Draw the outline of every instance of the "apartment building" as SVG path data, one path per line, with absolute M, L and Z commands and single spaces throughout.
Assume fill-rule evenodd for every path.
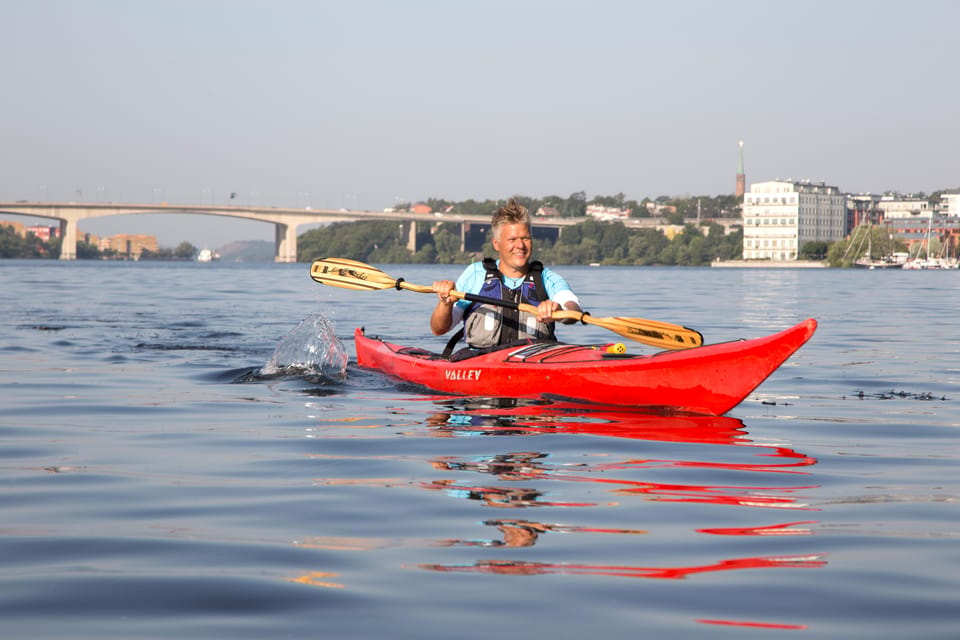
M 877 204 L 877 208 L 883 213 L 883 218 L 887 220 L 896 219 L 901 219 L 920 218 L 924 220 L 929 220 L 934 210 L 930 204 L 929 200 L 922 198 L 887 196 L 883 196 Z
M 941 215 L 949 217 L 960 217 L 960 190 L 954 189 L 942 191 L 940 198 L 939 211 Z
M 119 234 L 113 236 L 100 238 L 98 248 L 102 251 L 113 250 L 119 255 L 138 260 L 143 251 L 147 250 L 153 253 L 157 253 L 159 249 L 156 237 L 151 235 Z
M 842 239 L 847 231 L 847 215 L 846 198 L 837 187 L 819 183 L 775 180 L 752 184 L 749 192 L 744 194 L 743 209 L 744 232 L 743 237 L 743 259 L 748 260 L 797 260 L 800 250 L 806 242 L 819 241 L 829 242 Z

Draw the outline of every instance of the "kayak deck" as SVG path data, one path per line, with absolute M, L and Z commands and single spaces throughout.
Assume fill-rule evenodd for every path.
M 666 351 L 648 355 L 627 355 L 609 354 L 600 346 L 557 343 L 537 343 L 506 348 L 453 362 L 426 350 L 402 346 L 367 336 L 361 327 L 354 332 L 358 364 L 435 391 L 460 395 L 524 398 L 555 397 L 608 405 L 653 408 L 675 412 L 722 415 L 741 402 L 813 335 L 817 326 L 816 320 L 808 319 L 795 326 L 765 337 L 714 344 L 678 351 Z

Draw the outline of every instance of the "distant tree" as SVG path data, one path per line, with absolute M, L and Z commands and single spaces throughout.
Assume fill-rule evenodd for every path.
M 0 258 L 16 258 L 33 257 L 29 252 L 23 238 L 18 235 L 13 226 L 3 225 L 0 228 Z
M 184 241 L 179 243 L 173 251 L 173 257 L 180 259 L 192 259 L 198 252 L 196 247 L 188 242 Z
M 101 253 L 98 247 L 92 243 L 84 242 L 77 242 L 76 248 L 77 258 L 80 259 L 98 259 L 101 257 Z
M 570 195 L 568 199 L 564 200 L 559 204 L 558 209 L 561 216 L 570 217 L 583 217 L 586 213 L 586 204 L 587 200 L 585 191 L 579 191 Z
M 613 196 L 595 196 L 592 201 L 593 204 L 610 207 L 622 207 L 625 200 L 625 196 L 623 193 L 619 193 Z
M 56 259 L 59 259 L 62 249 L 62 238 L 58 237 L 51 237 L 46 243 L 48 257 Z
M 650 217 L 650 211 L 647 207 L 647 204 L 653 202 L 648 198 L 644 198 L 641 202 L 637 203 L 634 200 L 634 205 L 632 208 L 631 217 L 641 217 L 643 218 Z
M 411 255 L 405 245 L 405 238 L 401 239 L 401 225 L 394 221 L 365 221 L 353 223 L 336 223 L 311 230 L 301 235 L 298 241 L 298 259 L 307 262 L 320 258 L 334 256 L 369 262 L 375 261 L 388 262 L 409 262 Z
M 20 236 L 11 225 L 2 225 L 0 229 L 0 258 L 48 258 L 53 257 L 47 244 L 33 234 L 29 232 L 24 236 Z
M 827 262 L 830 267 L 852 267 L 855 258 L 849 255 L 847 249 L 849 245 L 849 240 L 842 240 L 831 243 L 827 252 Z
M 628 249 L 627 258 L 628 264 L 643 265 L 655 264 L 659 254 L 669 242 L 665 235 L 656 229 L 647 228 L 634 230 L 628 242 Z
M 439 262 L 449 263 L 466 261 L 465 257 L 460 250 L 460 234 L 457 225 L 453 225 L 448 223 L 443 223 L 436 228 L 433 235 L 433 242 L 436 248 L 437 258 Z
M 824 241 L 809 241 L 804 243 L 800 250 L 799 257 L 803 260 L 822 260 L 826 259 L 829 247 L 829 243 Z

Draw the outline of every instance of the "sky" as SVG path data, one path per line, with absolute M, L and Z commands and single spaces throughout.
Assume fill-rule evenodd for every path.
M 585 193 L 590 197 L 623 193 L 628 198 L 733 194 L 741 140 L 747 183 L 778 179 L 826 181 L 846 192 L 927 192 L 960 187 L 960 89 L 956 38 L 960 3 L 952 0 L 673 0 L 511 0 L 264 0 L 0 0 L 0 89 L 0 200 L 182 203 L 239 204 L 373 210 L 432 197 L 459 200 Z M 165 247 L 184 241 L 215 248 L 233 240 L 273 240 L 273 224 L 199 216 L 135 215 L 82 222 L 80 230 L 95 233 L 153 233 Z

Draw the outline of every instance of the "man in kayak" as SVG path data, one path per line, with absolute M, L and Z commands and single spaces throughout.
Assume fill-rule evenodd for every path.
M 436 335 L 442 335 L 462 321 L 467 345 L 476 349 L 506 344 L 525 338 L 555 340 L 553 313 L 562 309 L 581 311 L 580 301 L 563 278 L 537 261 L 531 261 L 532 239 L 528 209 L 511 198 L 508 203 L 494 212 L 491 223 L 492 243 L 498 254 L 498 260 L 486 258 L 467 267 L 456 281 L 442 280 L 433 283 L 433 289 L 438 295 L 439 300 L 430 318 L 431 331 Z M 537 310 L 536 315 L 500 306 L 457 300 L 449 295 L 452 289 L 462 292 L 533 305 Z M 448 353 L 459 337 L 458 333 L 448 345 Z

